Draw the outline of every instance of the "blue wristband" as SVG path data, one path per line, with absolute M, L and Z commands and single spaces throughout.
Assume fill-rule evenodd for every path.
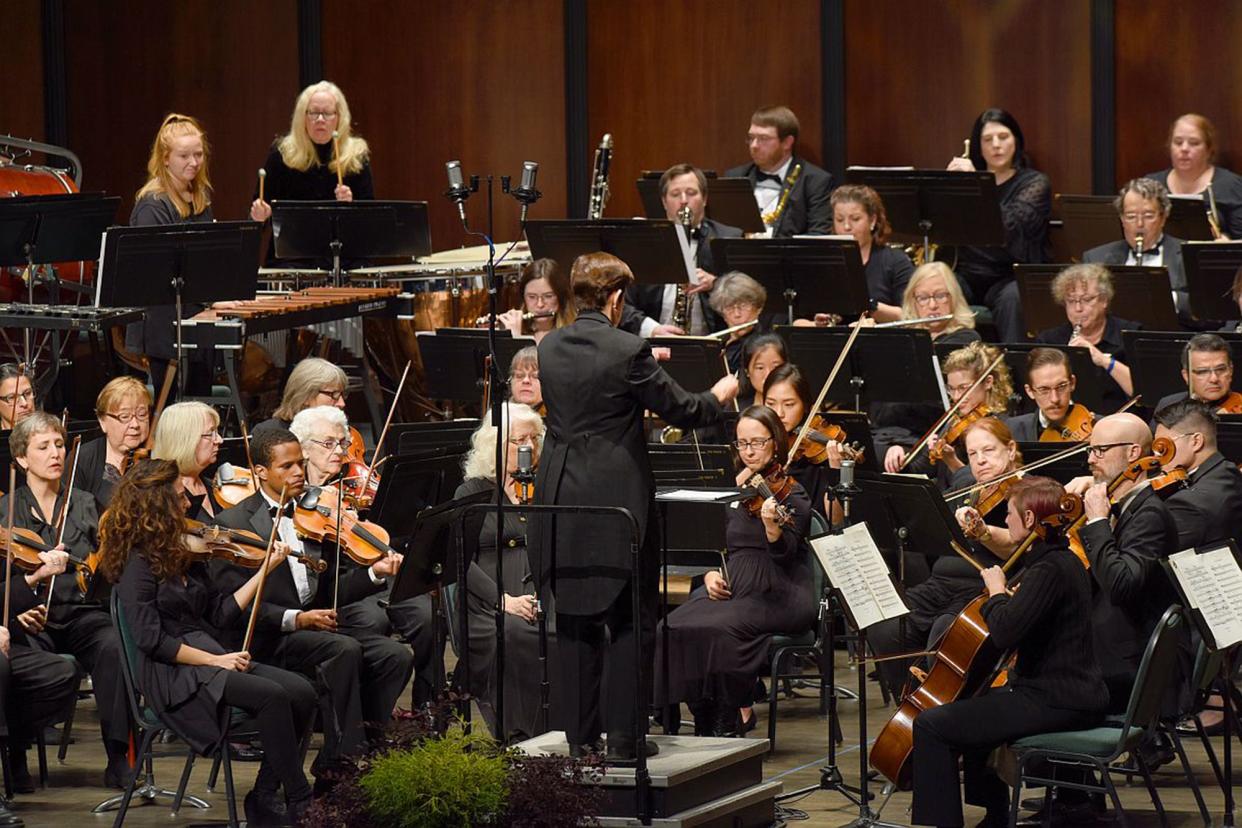
M 1109 364 L 1106 370 L 1107 374 L 1111 375 L 1117 362 L 1116 356 L 1111 356 Z

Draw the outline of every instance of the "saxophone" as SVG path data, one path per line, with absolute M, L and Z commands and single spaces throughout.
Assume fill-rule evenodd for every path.
M 788 200 L 795 184 L 801 173 L 802 166 L 800 163 L 794 165 L 786 177 L 781 195 L 773 210 L 762 216 L 764 223 L 774 232 L 787 205 Z
M 602 220 L 605 206 L 610 194 L 609 189 L 609 172 L 613 142 L 611 134 L 605 133 L 595 153 L 589 202 L 588 220 Z
M 688 283 L 677 283 L 676 288 L 676 296 L 672 316 L 672 324 L 685 331 L 690 318 L 689 295 L 687 291 Z M 693 214 L 689 204 L 682 206 L 677 213 L 678 221 L 685 230 L 688 245 L 692 240 L 692 228 Z

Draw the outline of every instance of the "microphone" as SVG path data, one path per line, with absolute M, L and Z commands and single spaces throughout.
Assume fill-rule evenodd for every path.
M 855 480 L 855 460 L 842 460 L 840 472 L 840 486 L 843 488 L 853 488 Z
M 456 203 L 461 220 L 465 225 L 466 217 L 464 203 L 471 193 L 470 189 L 465 185 L 460 160 L 453 160 L 445 164 L 449 184 L 449 188 L 445 194 L 450 200 Z
M 532 471 L 533 463 L 533 448 L 528 445 L 519 446 L 518 453 L 518 473 L 528 474 Z
M 523 164 L 523 169 L 519 187 L 510 194 L 522 204 L 520 222 L 525 223 L 529 206 L 534 203 L 541 197 L 541 193 L 536 189 L 536 182 L 539 166 L 538 162 L 526 160 Z

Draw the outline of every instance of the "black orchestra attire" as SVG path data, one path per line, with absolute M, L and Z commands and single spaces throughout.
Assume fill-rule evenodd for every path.
M 322 695 L 325 746 L 317 758 L 313 770 L 317 773 L 333 760 L 355 751 L 364 739 L 363 723 L 381 725 L 389 720 L 396 700 L 411 675 L 412 658 L 407 647 L 386 637 L 341 626 L 341 633 L 295 629 L 295 617 L 299 611 L 332 607 L 335 547 L 297 539 L 290 518 L 285 516 L 279 534 L 281 540 L 314 557 L 324 556 L 329 569 L 321 576 L 292 557 L 268 575 L 252 651 L 255 658 L 307 676 L 315 683 Z M 270 537 L 277 504 L 260 491 L 216 516 L 218 525 L 257 532 L 262 538 Z M 370 568 L 341 560 L 338 607 L 344 607 L 382 589 L 385 581 L 372 578 Z M 214 560 L 212 574 L 220 588 L 233 591 L 249 577 L 252 571 Z M 225 632 L 227 645 L 240 644 L 243 629 L 234 628 Z
M 762 213 L 774 209 L 784 188 L 784 182 L 795 165 L 801 165 L 802 169 L 790 192 L 783 212 L 772 230 L 772 237 L 776 238 L 807 234 L 823 235 L 832 233 L 833 224 L 830 197 L 834 184 L 830 173 L 795 154 L 775 173 L 762 173 L 754 162 L 726 170 L 725 177 L 743 177 L 749 179 L 759 201 L 760 191 L 766 189 L 765 200 L 760 202 Z
M 302 676 L 254 660 L 249 672 L 230 671 L 217 667 L 176 663 L 176 655 L 183 644 L 221 656 L 228 652 L 215 631 L 245 625 L 250 610 L 241 611 L 231 591 L 220 591 L 202 563 L 192 563 L 183 579 L 158 580 L 141 550 L 133 550 L 116 588 L 138 652 L 137 681 L 146 702 L 175 733 L 199 753 L 209 753 L 223 739 L 230 707 L 239 707 L 255 718 L 265 753 L 255 781 L 255 790 L 274 791 L 282 784 L 288 800 L 306 799 L 312 793 L 302 769 L 301 744 L 309 732 L 317 701 L 313 686 Z
M 1120 318 L 1108 313 L 1106 317 L 1104 331 L 1096 347 L 1102 352 L 1111 355 L 1119 363 L 1128 365 L 1121 333 L 1124 330 L 1139 330 L 1143 328 L 1142 323 Z M 1097 414 L 1105 415 L 1114 413 L 1128 401 L 1129 397 L 1105 368 L 1092 364 L 1092 384 L 1100 389 L 1103 405 Z M 1040 331 L 1034 340 L 1038 343 L 1052 345 L 1067 345 L 1073 334 L 1073 326 L 1067 322 L 1061 325 Z
M 872 244 L 869 258 L 864 267 L 869 299 L 901 308 L 905 291 L 914 270 L 913 263 L 903 251 L 886 245 Z
M 657 591 L 658 537 L 653 505 L 654 485 L 643 430 L 644 411 L 651 409 L 670 423 L 685 428 L 710 425 L 721 417 L 721 408 L 711 393 L 687 393 L 659 366 L 644 340 L 612 327 L 604 313 L 586 310 L 570 325 L 550 332 L 538 345 L 542 390 L 548 410 L 547 433 L 536 482 L 536 502 L 545 504 L 625 506 L 637 521 L 640 544 L 641 651 L 652 654 Z M 622 519 L 592 515 L 579 517 L 559 516 L 553 522 L 531 521 L 530 547 L 539 594 L 555 593 L 558 654 L 564 683 L 566 732 L 570 745 L 596 743 L 602 730 L 609 732 L 609 748 L 629 753 L 637 737 L 633 730 L 635 655 L 635 620 L 632 616 L 630 528 Z M 600 684 L 606 661 L 610 676 L 601 713 Z M 650 661 L 644 658 L 643 678 L 650 689 Z
M 100 717 L 102 736 L 110 758 L 125 754 L 130 736 L 129 706 L 120 665 L 121 649 L 105 602 L 108 592 L 103 577 L 97 577 L 85 596 L 78 587 L 75 569 L 71 567 L 56 577 L 46 628 L 36 636 L 29 636 L 30 645 L 48 652 L 72 654 L 91 675 Z M 98 530 L 99 516 L 92 498 L 76 490 L 70 501 L 63 537 L 65 548 L 73 557 L 84 559 L 98 548 Z M 49 546 L 56 543 L 55 516 L 45 516 L 29 488 L 22 485 L 16 492 L 14 506 L 14 526 L 35 531 Z M 47 582 L 42 582 L 35 594 L 40 601 L 47 602 Z M 14 588 L 27 589 L 24 578 L 13 580 Z M 57 499 L 57 513 L 63 508 L 64 492 Z M 7 510 L 7 498 L 0 498 L 0 510 Z
M 952 826 L 963 825 L 962 799 L 959 788 L 958 756 L 963 757 L 966 802 L 987 807 L 991 820 L 1007 811 L 1009 789 L 985 766 L 989 754 L 996 746 L 1036 733 L 1088 728 L 1100 719 L 1108 704 L 1108 695 L 1094 651 L 1091 632 L 1082 620 L 1090 615 L 1090 577 L 1062 538 L 1054 541 L 1036 541 L 1028 551 L 1021 586 L 1012 596 L 1003 593 L 986 600 L 981 611 L 994 643 L 1003 650 L 1017 649 L 1016 663 L 1008 670 L 1008 686 L 920 713 L 914 721 L 912 824 Z
M 1006 425 L 1009 429 L 1014 440 L 1019 443 L 1030 442 L 1039 442 L 1044 429 L 1051 425 L 1038 408 L 1034 411 L 1003 418 Z M 1070 416 L 1067 412 L 1066 419 Z
M 549 670 L 549 728 L 540 728 L 540 689 L 542 676 L 538 659 L 539 649 L 538 625 L 529 623 L 514 614 L 505 616 L 504 708 L 505 716 L 504 735 L 524 739 L 538 735 L 548 729 L 560 729 L 550 725 L 564 703 L 559 697 L 559 684 L 551 660 L 555 657 L 556 643 L 554 607 L 549 594 L 543 603 L 547 619 Z M 497 561 L 495 514 L 486 512 L 479 535 L 477 556 L 468 569 L 467 580 L 470 656 L 469 687 L 491 732 L 500 736 L 495 720 L 496 670 L 496 628 L 495 619 L 497 588 L 494 579 Z M 523 516 L 506 511 L 504 517 L 502 568 L 504 576 L 503 591 L 510 596 L 535 595 L 532 572 L 527 552 L 527 522 Z M 495 489 L 495 481 L 481 478 L 468 478 L 455 490 L 454 499 Z M 456 617 L 448 620 L 456 625 Z
M 279 429 L 288 430 L 292 422 L 274 416 L 255 426 L 251 436 L 256 435 L 262 430 Z
M 1242 177 L 1228 169 L 1215 165 L 1210 185 L 1218 211 L 1222 231 L 1232 240 L 1242 239 Z M 1161 171 L 1150 173 L 1144 177 L 1160 182 L 1168 189 L 1168 180 L 1171 173 L 1171 167 Z M 1201 195 L 1206 207 L 1209 201 L 1205 190 Z M 1186 198 L 1183 194 L 1173 198 Z
M 704 586 L 696 589 L 685 604 L 675 609 L 667 618 L 669 643 L 669 673 L 664 675 L 664 629 L 656 630 L 656 701 L 658 705 L 687 702 L 694 713 L 697 735 L 712 735 L 708 727 L 723 716 L 731 725 L 739 708 L 750 706 L 756 681 L 767 666 L 771 637 L 775 634 L 800 634 L 815 624 L 816 599 L 811 590 L 812 576 L 806 539 L 812 505 L 802 488 L 796 484 L 782 505 L 794 515 L 794 524 L 783 528 L 779 539 L 769 543 L 762 519 L 735 503 L 726 510 L 727 580 L 732 596 L 727 600 L 711 600 Z
M 199 477 L 205 487 L 205 494 L 199 495 L 186 491 L 185 495 L 189 503 L 186 514 L 188 518 L 206 523 L 210 523 L 225 510 L 229 507 L 217 499 L 211 477 L 205 473 Z M 211 511 L 206 508 L 209 504 Z
M 1181 245 L 1183 241 L 1164 232 L 1159 239 L 1144 240 L 1143 265 L 1153 267 L 1162 266 L 1167 268 L 1174 304 L 1180 318 L 1184 320 L 1192 317 L 1189 301 L 1188 284 L 1185 274 Z M 1107 265 L 1136 265 L 1137 261 L 1128 242 L 1124 238 L 1084 251 L 1082 258 L 1083 263 L 1097 263 Z
M 1048 176 L 1030 168 L 1020 168 L 1005 182 L 997 186 L 1001 218 L 1005 232 L 1004 247 L 959 247 L 955 272 L 969 301 L 990 307 L 1001 342 L 1020 342 L 1026 339 L 1019 293 L 1012 269 L 1013 264 L 1034 264 L 1049 261 L 1048 228 L 1052 202 L 1052 191 Z
M 120 482 L 121 474 L 118 468 L 107 463 L 107 444 L 106 437 L 102 435 L 81 445 L 77 471 L 74 481 L 75 488 L 88 492 L 94 497 L 97 509 L 101 515 L 110 503 L 115 486 Z
M 170 301 L 166 304 L 147 306 L 144 321 L 127 324 L 125 336 L 127 349 L 143 353 L 148 357 L 150 379 L 157 395 L 160 393 L 169 364 L 176 360 L 175 345 L 175 304 L 169 287 L 166 292 Z M 209 204 L 202 212 L 182 218 L 166 195 L 146 195 L 135 203 L 129 219 L 130 226 L 163 226 L 214 221 L 212 208 Z M 188 357 L 185 363 L 187 367 L 186 388 L 188 394 L 209 395 L 211 385 L 210 365 L 193 357 Z M 203 309 L 203 305 L 182 303 L 183 318 L 190 318 Z M 176 383 L 169 397 L 176 398 Z
M 1242 538 L 1242 472 L 1217 451 L 1189 474 L 1185 486 L 1165 500 L 1178 528 L 1178 551 L 1232 539 Z

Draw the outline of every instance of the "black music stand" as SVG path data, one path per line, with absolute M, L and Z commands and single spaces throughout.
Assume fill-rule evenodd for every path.
M 1180 327 L 1172 298 L 1166 267 L 1107 265 L 1112 276 L 1115 295 L 1110 307 L 1121 310 L 1125 318 L 1141 323 L 1144 328 L 1155 330 L 1176 330 Z M 1028 337 L 1034 338 L 1040 331 L 1066 324 L 1065 310 L 1053 300 L 1051 285 L 1056 276 L 1070 264 L 1019 264 L 1012 267 L 1018 284 Z
M 813 318 L 816 313 L 835 313 L 844 317 L 854 317 L 866 310 L 869 302 L 865 275 L 857 243 L 852 238 L 832 237 L 785 239 L 759 239 L 715 238 L 711 240 L 713 259 L 719 272 L 742 271 L 761 283 L 768 293 L 763 314 L 782 314 L 790 324 L 796 318 Z
M 747 233 L 762 233 L 765 229 L 749 178 L 742 177 L 721 178 L 710 177 L 707 195 L 706 217 L 725 225 L 736 227 Z M 660 172 L 654 179 L 645 175 L 637 180 L 636 184 L 646 216 L 651 219 L 662 219 L 667 218 L 660 195 L 659 182 Z
M 1239 318 L 1239 307 L 1231 294 L 1236 275 L 1242 267 L 1242 241 L 1224 242 L 1195 242 L 1185 242 L 1181 247 L 1191 308 L 1195 317 L 1201 320 L 1216 320 L 1216 326 L 1225 321 Z
M 1216 438 L 1218 450 L 1228 460 L 1236 465 L 1242 465 L 1242 415 L 1219 415 Z
M 415 335 L 425 372 L 427 395 L 430 399 L 442 399 L 457 402 L 473 402 L 481 400 L 484 386 L 484 364 L 490 350 L 486 336 L 458 333 L 457 329 L 441 329 L 435 332 L 418 331 Z M 507 336 L 509 331 L 496 330 L 497 342 Z
M 1078 262 L 1085 251 L 1117 240 L 1122 237 L 1122 230 L 1112 196 L 1059 194 L 1055 197 L 1054 214 L 1059 214 L 1062 223 L 1057 253 L 1062 260 Z
M 532 258 L 550 258 L 555 260 L 563 273 L 569 273 L 575 260 L 581 255 L 602 251 L 616 256 L 628 265 L 640 284 L 675 284 L 688 282 L 690 276 L 682 237 L 676 224 L 667 220 L 619 219 L 593 220 L 532 220 L 527 222 L 526 231 Z
M 99 271 L 96 280 L 96 305 L 102 307 L 145 307 L 173 305 L 175 309 L 176 351 L 179 367 L 177 378 L 180 397 L 185 395 L 185 382 L 182 308 L 187 303 L 209 304 L 216 301 L 253 299 L 256 295 L 261 226 L 251 221 L 140 227 L 111 227 L 105 233 Z
M 395 258 L 411 259 L 432 254 L 432 249 L 426 201 L 356 201 L 352 202 L 275 200 L 271 203 L 273 240 L 277 257 L 283 259 L 331 260 L 332 284 L 339 287 L 342 283 L 342 258 L 353 260 L 371 260 Z
M 392 455 L 383 463 L 379 486 L 367 518 L 381 525 L 390 533 L 393 547 L 399 547 L 403 541 L 414 534 L 418 514 L 425 509 L 440 505 L 450 499 L 462 477 L 461 466 L 462 456 L 461 452 L 437 453 L 432 456 L 412 456 Z
M 854 167 L 846 170 L 847 182 L 864 184 L 876 190 L 883 200 L 892 228 L 905 238 L 920 241 L 924 248 L 924 261 L 931 261 L 930 244 L 999 247 L 1005 245 L 1005 233 L 1000 214 L 995 178 L 990 172 L 968 172 L 940 170 L 874 169 Z
M 905 328 L 883 329 L 863 328 L 826 396 L 826 400 L 855 411 L 866 411 L 871 403 L 887 401 L 933 403 L 944 402 L 939 377 L 933 359 L 933 350 L 929 331 Z M 776 330 L 789 344 L 791 361 L 800 367 L 812 389 L 822 386 L 850 336 L 850 328 L 777 326 Z
M 660 362 L 661 367 L 687 391 L 699 392 L 708 390 L 728 371 L 723 358 L 724 346 L 720 338 L 671 336 L 650 338 L 650 346 L 668 348 L 670 352 L 669 358 Z
M 1085 447 L 1082 451 L 1040 467 L 1035 473 L 1054 479 L 1064 485 L 1074 478 L 1092 474 L 1087 463 L 1088 452 Z M 1062 442 L 1019 442 L 1018 447 L 1021 452 L 1024 465 L 1045 459 L 1050 456 L 1065 451 L 1070 444 Z
M 1090 411 L 1097 412 L 1104 408 L 1102 390 L 1093 379 L 1098 375 L 1087 348 L 1065 345 L 1033 343 L 1006 343 L 1004 347 L 1006 363 L 1013 379 L 1014 390 L 1020 399 L 1017 414 L 1035 410 L 1035 403 L 1025 394 L 1023 387 L 1026 383 L 1026 364 L 1029 352 L 1037 348 L 1050 348 L 1064 352 L 1069 358 L 1071 371 L 1078 381 L 1073 396 L 1074 401 L 1083 405 Z
M 1201 195 L 1180 195 L 1170 194 L 1171 211 L 1164 228 L 1164 232 L 1183 241 L 1212 241 L 1214 237 L 1207 216 L 1208 204 L 1206 198 Z
M 1131 370 L 1135 393 L 1141 394 L 1146 405 L 1154 409 L 1160 399 L 1171 394 L 1187 391 L 1187 385 L 1181 374 L 1181 355 L 1186 343 L 1194 334 L 1187 332 L 1137 331 L 1123 331 L 1122 336 Z M 1242 334 L 1222 332 L 1217 334 L 1228 343 L 1234 354 L 1242 354 Z M 1242 378 L 1235 376 L 1235 388 L 1238 381 Z
M 457 450 L 468 448 L 471 436 L 480 423 L 479 418 L 469 418 L 443 421 L 399 423 L 390 425 L 389 439 L 394 441 L 397 446 L 397 454 L 425 453 L 437 449 L 448 449 Z

